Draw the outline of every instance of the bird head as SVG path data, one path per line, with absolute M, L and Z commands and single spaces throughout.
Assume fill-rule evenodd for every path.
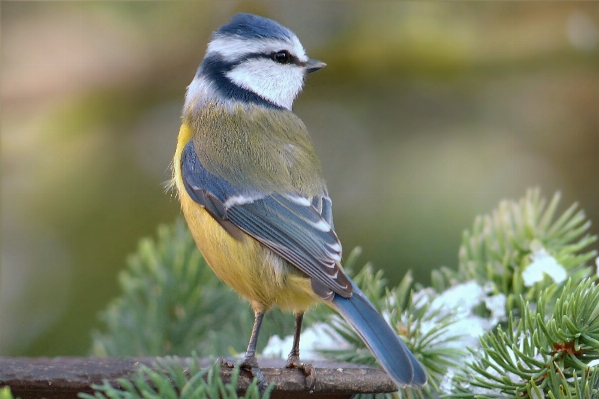
M 197 101 L 199 95 L 202 103 L 213 101 L 256 104 L 262 106 L 291 110 L 293 102 L 301 90 L 307 74 L 322 68 L 327 64 L 307 57 L 306 52 L 295 34 L 275 21 L 251 14 L 239 13 L 213 33 L 204 58 L 192 83 L 188 88 L 186 103 Z

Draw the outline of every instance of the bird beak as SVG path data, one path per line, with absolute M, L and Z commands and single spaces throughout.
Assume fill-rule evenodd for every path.
M 315 59 L 310 58 L 306 63 L 306 67 L 307 73 L 311 73 L 319 70 L 325 67 L 326 63 L 323 62 Z

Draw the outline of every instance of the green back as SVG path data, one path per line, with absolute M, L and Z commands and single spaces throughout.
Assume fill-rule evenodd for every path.
M 211 104 L 195 115 L 186 118 L 194 133 L 193 139 L 196 152 L 204 167 L 213 174 L 223 178 L 235 186 L 267 192 L 285 193 L 290 192 L 298 192 L 308 196 L 320 195 L 326 190 L 321 167 L 305 125 L 292 111 L 259 108 L 255 106 L 244 107 L 236 106 L 231 110 Z

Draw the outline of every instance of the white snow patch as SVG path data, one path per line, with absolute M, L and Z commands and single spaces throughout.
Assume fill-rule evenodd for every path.
M 326 359 L 317 351 L 322 350 L 339 350 L 350 349 L 352 346 L 339 335 L 329 324 L 323 323 L 317 323 L 303 330 L 301 335 L 300 346 L 300 354 L 302 359 L 321 360 Z M 278 358 L 286 359 L 292 347 L 293 341 L 293 335 L 287 336 L 282 339 L 276 335 L 270 338 L 267 345 L 262 353 L 263 357 Z
M 429 301 L 430 305 L 421 325 L 421 334 L 426 334 L 449 316 L 455 321 L 444 328 L 444 334 L 438 338 L 439 343 L 434 345 L 441 347 L 447 347 L 463 349 L 468 348 L 477 350 L 480 346 L 479 337 L 491 330 L 501 321 L 507 319 L 505 310 L 506 298 L 502 293 L 488 297 L 488 293 L 493 291 L 493 287 L 488 286 L 482 287 L 474 281 L 471 281 L 456 285 L 439 294 L 431 288 L 427 288 L 414 293 L 413 300 L 416 307 L 424 306 Z M 477 315 L 473 311 L 483 302 L 491 313 L 491 317 L 487 319 Z M 466 362 L 472 360 L 471 354 L 462 361 Z
M 535 249 L 531 255 L 532 263 L 528 265 L 522 274 L 525 286 L 529 287 L 543 280 L 545 274 L 549 276 L 554 281 L 559 284 L 565 281 L 567 277 L 567 273 L 565 268 L 557 262 L 557 260 L 552 256 L 542 247 Z

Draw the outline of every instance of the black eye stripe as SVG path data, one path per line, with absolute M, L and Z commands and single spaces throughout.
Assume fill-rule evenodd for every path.
M 250 53 L 246 55 L 232 63 L 232 67 L 240 64 L 247 60 L 251 59 L 260 58 L 264 58 L 278 62 L 274 59 L 274 55 L 281 51 L 277 51 L 270 53 Z M 305 67 L 306 63 L 299 60 L 297 57 L 290 53 L 289 53 L 289 62 L 281 65 L 296 64 L 294 65 Z

